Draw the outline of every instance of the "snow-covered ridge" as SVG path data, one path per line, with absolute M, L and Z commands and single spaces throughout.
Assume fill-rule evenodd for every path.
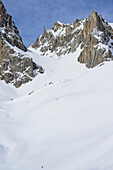
M 80 20 L 78 25 L 80 25 L 78 27 L 74 28 L 74 24 L 64 24 L 58 21 L 56 22 L 52 28 L 52 30 L 48 29 L 50 30 L 47 30 L 47 33 L 50 33 L 51 32 L 55 38 L 63 36 L 67 36 L 65 35 L 68 34 L 68 30 L 67 27 L 69 27 L 71 31 L 72 28 L 72 33 L 74 33 L 74 32 L 83 30 L 83 26 L 84 28 L 83 24 L 85 21 L 85 19 L 81 20 Z
M 80 34 L 84 27 L 84 22 L 85 24 L 86 19 L 82 19 L 84 20 L 76 20 L 74 23 L 70 24 L 64 24 L 59 22 L 59 21 L 54 24 L 51 30 L 45 30 L 45 27 L 44 30 L 44 34 L 40 36 L 37 40 L 34 45 L 31 46 L 36 49 L 39 47 L 39 51 L 40 51 L 42 55 L 52 55 L 52 53 L 56 53 L 58 56 L 63 55 L 70 53 L 71 47 L 77 48 L 79 45 L 80 44 L 76 45 L 75 46 L 75 42 L 74 42 L 77 36 L 80 35 Z M 75 51 L 73 48 L 72 51 L 74 50 Z

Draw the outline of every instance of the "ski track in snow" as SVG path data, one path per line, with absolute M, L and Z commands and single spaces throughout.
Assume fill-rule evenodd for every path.
M 0 84 L 1 97 L 0 98 L 0 170 L 38 170 L 42 169 L 41 166 L 46 170 L 113 170 L 113 104 L 112 100 L 113 96 L 113 62 L 106 62 L 102 67 L 98 66 L 92 69 L 87 69 L 84 65 L 77 62 L 77 57 L 80 53 L 80 49 L 75 53 L 60 58 L 54 57 L 39 56 L 37 51 L 33 51 L 30 48 L 26 55 L 32 57 L 34 61 L 45 69 L 45 73 L 37 75 L 32 82 L 26 84 L 17 89 L 11 85 L 7 85 L 2 81 Z

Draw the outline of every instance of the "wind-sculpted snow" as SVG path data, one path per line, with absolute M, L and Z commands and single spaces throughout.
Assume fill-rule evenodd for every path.
M 33 79 L 33 81 L 23 85 L 18 90 L 11 85 L 6 85 L 4 82 L 0 83 L 0 91 L 2 92 L 2 96 L 0 99 L 0 163 L 0 170 L 38 170 L 42 169 L 51 170 L 89 170 L 93 169 L 98 170 L 113 170 L 113 164 L 113 106 L 112 102 L 113 90 L 113 62 L 105 62 L 101 67 L 99 66 L 89 70 L 84 66 L 76 61 L 82 49 L 78 48 L 76 52 L 61 58 L 44 56 L 39 56 L 37 51 L 26 52 L 28 56 L 30 55 L 35 62 L 41 64 L 45 69 L 44 75 L 39 75 Z

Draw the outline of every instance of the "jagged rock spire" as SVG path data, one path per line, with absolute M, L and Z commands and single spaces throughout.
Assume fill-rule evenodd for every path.
M 44 30 L 44 34 L 46 35 L 47 33 L 45 27 L 46 26 L 43 26 Z

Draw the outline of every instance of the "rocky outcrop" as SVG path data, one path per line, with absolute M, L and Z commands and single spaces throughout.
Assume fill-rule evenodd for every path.
M 109 24 L 102 18 L 102 15 L 98 15 L 96 11 L 94 10 L 92 14 L 88 17 L 88 19 L 77 20 L 72 24 L 63 24 L 59 22 L 56 22 L 52 28 L 52 30 L 46 30 L 44 26 L 44 34 L 41 35 L 32 46 L 32 48 L 39 49 L 41 55 L 51 55 L 54 53 L 58 56 L 64 55 L 66 54 L 75 52 L 78 48 L 79 47 L 81 48 L 81 52 L 79 58 L 78 56 L 78 61 L 81 63 L 85 63 L 88 68 L 92 68 L 101 63 L 104 61 L 111 60 L 113 59 L 113 53 L 112 55 L 113 47 L 113 30 Z
M 1 36 L 0 37 L 0 79 L 5 81 L 7 83 L 11 83 L 15 85 L 15 87 L 19 87 L 23 84 L 28 82 L 31 81 L 34 76 L 35 76 L 33 70 L 37 69 L 37 67 L 35 63 L 30 58 L 26 57 L 22 54 L 14 50 L 14 49 L 7 45 L 7 44 Z
M 92 68 L 97 65 L 103 62 L 108 60 L 113 59 L 112 51 L 113 47 L 111 43 L 112 39 L 111 39 L 113 34 L 112 29 L 108 24 L 109 23 L 105 22 L 101 15 L 97 15 L 97 13 L 98 12 L 94 11 L 93 12 L 86 22 L 85 22 L 83 31 L 82 32 L 84 38 L 83 39 L 83 50 L 78 58 L 78 61 L 81 63 L 86 63 L 86 65 L 88 68 Z
M 48 53 L 52 53 L 54 52 L 59 56 L 63 54 L 64 56 L 67 53 L 74 52 L 77 46 L 78 46 L 76 42 L 74 41 L 73 41 L 79 32 L 80 31 L 79 26 L 83 27 L 82 26 L 85 20 L 80 20 L 82 21 L 76 20 L 77 21 L 70 25 L 68 24 L 63 24 L 59 22 L 56 22 L 52 28 L 52 30 L 45 30 L 45 26 L 44 29 L 44 34 L 40 36 L 32 46 L 32 47 L 36 49 L 39 48 L 41 55 L 48 55 Z M 78 30 L 77 28 L 78 26 Z
M 12 16 L 11 16 L 5 12 L 7 11 L 6 10 L 3 3 L 2 4 L 2 0 L 0 0 L 0 26 L 1 30 L 0 28 L 1 35 L 4 39 L 13 46 L 15 46 L 24 51 L 27 51 L 27 49 L 24 44 L 23 45 L 22 39 L 19 34 L 19 32 L 15 24 L 12 20 Z
M 16 87 L 18 88 L 19 87 L 23 84 L 24 84 L 32 80 L 35 76 L 34 70 L 38 69 L 38 72 L 43 73 L 44 70 L 43 69 L 41 66 L 37 66 L 30 57 L 29 59 L 25 52 L 27 51 L 27 49 L 24 44 L 23 45 L 22 39 L 19 35 L 19 32 L 17 28 L 12 20 L 12 18 L 8 13 L 7 15 L 6 10 L 1 0 L 0 1 L 0 80 L 4 80 L 7 83 L 11 83 Z M 16 47 L 18 48 L 15 48 Z M 19 50 L 20 49 L 22 50 Z M 19 52 L 20 51 L 22 52 Z

